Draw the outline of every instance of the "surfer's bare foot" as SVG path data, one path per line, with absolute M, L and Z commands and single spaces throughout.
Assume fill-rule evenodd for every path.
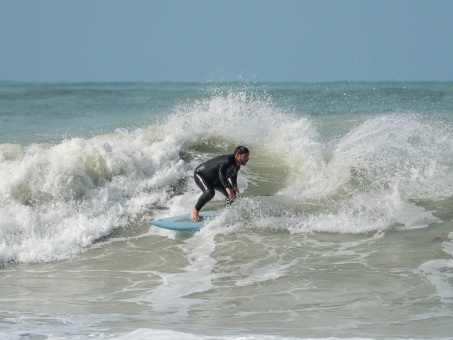
M 192 220 L 196 222 L 200 221 L 199 214 L 199 212 L 194 208 L 193 207 L 191 214 Z

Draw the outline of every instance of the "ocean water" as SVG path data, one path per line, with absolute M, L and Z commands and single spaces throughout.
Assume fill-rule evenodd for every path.
M 201 83 L 35 84 L 2 82 L 0 92 L 0 339 L 219 339 L 223 340 L 337 338 L 453 338 L 453 83 L 289 83 L 267 84 L 231 83 Z M 232 152 L 237 145 L 246 145 L 251 151 L 250 161 L 239 174 L 240 198 L 198 233 L 179 233 L 150 226 L 148 220 L 189 212 L 200 193 L 192 180 L 193 168 L 211 156 Z M 205 209 L 222 209 L 222 199 L 218 193 Z

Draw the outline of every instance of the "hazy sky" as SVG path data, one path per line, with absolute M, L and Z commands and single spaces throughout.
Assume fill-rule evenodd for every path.
M 453 0 L 174 0 L 40 0 L 0 0 L 0 80 L 12 81 L 67 82 L 92 81 L 277 81 L 453 81 Z

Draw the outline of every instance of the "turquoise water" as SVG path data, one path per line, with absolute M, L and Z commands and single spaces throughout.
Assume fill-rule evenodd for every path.
M 144 338 L 219 339 L 382 338 L 450 338 L 453 309 L 453 242 L 451 205 L 453 201 L 453 83 L 382 83 L 176 84 L 172 83 L 64 84 L 0 83 L 0 282 L 0 338 Z M 149 226 L 148 220 L 189 212 L 200 193 L 192 179 L 193 170 L 201 161 L 218 154 L 229 153 L 240 143 L 251 149 L 251 160 L 238 176 L 242 197 L 197 234 L 174 233 Z M 205 209 L 220 209 L 223 200 L 217 195 Z

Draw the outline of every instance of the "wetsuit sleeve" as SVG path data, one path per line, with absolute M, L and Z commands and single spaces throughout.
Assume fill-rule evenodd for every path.
M 222 162 L 219 168 L 219 177 L 220 181 L 224 187 L 225 188 L 231 187 L 230 186 L 227 176 L 228 167 L 228 163 L 226 162 Z
M 237 174 L 236 174 L 230 178 L 231 182 L 233 186 L 233 190 L 235 188 L 237 188 Z

